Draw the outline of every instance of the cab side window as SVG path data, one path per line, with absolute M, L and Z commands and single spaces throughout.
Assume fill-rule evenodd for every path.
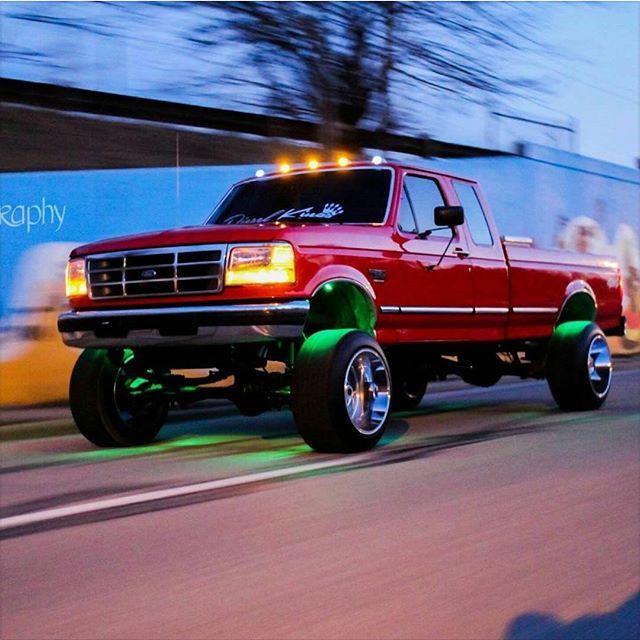
M 459 199 L 460 203 L 464 210 L 465 221 L 470 232 L 474 244 L 480 246 L 493 246 L 493 239 L 488 224 L 474 188 L 470 183 L 455 182 L 454 187 Z
M 416 219 L 419 232 L 434 228 L 434 211 L 435 207 L 444 205 L 444 199 L 437 183 L 432 179 L 415 176 L 406 176 L 404 182 L 404 188 L 408 194 L 410 203 Z M 447 229 L 442 229 L 431 233 L 427 238 L 440 237 L 449 239 L 452 233 Z

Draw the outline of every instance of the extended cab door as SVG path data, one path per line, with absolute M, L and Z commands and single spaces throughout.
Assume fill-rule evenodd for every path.
M 434 207 L 451 203 L 451 187 L 446 177 L 434 175 L 411 173 L 404 173 L 402 191 L 398 209 L 395 238 L 401 249 L 400 256 L 393 269 L 393 283 L 389 282 L 390 296 L 383 313 L 393 314 L 393 323 L 402 326 L 407 340 L 467 340 L 473 317 L 473 300 L 471 274 L 471 265 L 464 235 L 459 229 L 455 230 L 453 240 L 447 249 L 452 232 L 448 229 L 434 231 L 424 238 L 417 237 L 418 233 L 434 228 Z M 436 266 L 443 255 L 442 263 Z
M 473 305 L 475 309 L 475 318 L 471 335 L 471 339 L 478 341 L 499 341 L 505 338 L 510 303 L 509 296 L 509 275 L 503 248 L 492 217 L 476 183 L 453 178 L 452 184 L 458 203 L 463 207 L 465 220 L 464 228 L 472 271 Z

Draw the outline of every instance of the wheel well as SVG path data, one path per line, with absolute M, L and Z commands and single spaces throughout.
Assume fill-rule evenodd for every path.
M 575 292 L 567 298 L 563 304 L 556 322 L 556 326 L 568 322 L 582 320 L 591 322 L 595 320 L 596 314 L 596 302 L 593 296 L 588 291 L 584 290 Z
M 320 330 L 344 328 L 356 328 L 373 336 L 376 321 L 376 313 L 374 304 L 369 295 L 361 286 L 352 281 L 344 280 L 332 280 L 325 283 L 318 288 L 311 299 L 309 312 L 304 333 L 308 336 Z

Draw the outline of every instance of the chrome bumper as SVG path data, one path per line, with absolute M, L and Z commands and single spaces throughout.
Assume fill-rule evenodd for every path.
M 130 309 L 118 309 L 87 311 L 72 311 L 61 314 L 58 320 L 58 328 L 66 345 L 76 347 L 106 347 L 190 346 L 257 342 L 301 337 L 310 304 L 307 300 L 258 304 L 240 304 Z

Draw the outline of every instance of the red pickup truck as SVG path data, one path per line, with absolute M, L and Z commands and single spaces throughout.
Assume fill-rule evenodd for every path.
M 506 374 L 546 379 L 556 403 L 564 410 L 596 410 L 608 396 L 613 364 L 605 336 L 622 334 L 620 272 L 612 259 L 537 248 L 526 238 L 501 238 L 478 184 L 470 179 L 404 165 L 360 162 L 262 175 L 234 185 L 202 226 L 117 238 L 78 247 L 71 254 L 66 277 L 71 310 L 59 316 L 58 327 L 66 344 L 83 348 L 70 382 L 70 407 L 79 430 L 97 446 L 140 445 L 154 440 L 171 407 L 209 398 L 230 398 L 243 414 L 254 415 L 271 408 L 290 406 L 302 438 L 315 450 L 350 452 L 372 448 L 381 437 L 391 411 L 417 407 L 429 383 L 456 374 L 471 385 L 490 386 Z

